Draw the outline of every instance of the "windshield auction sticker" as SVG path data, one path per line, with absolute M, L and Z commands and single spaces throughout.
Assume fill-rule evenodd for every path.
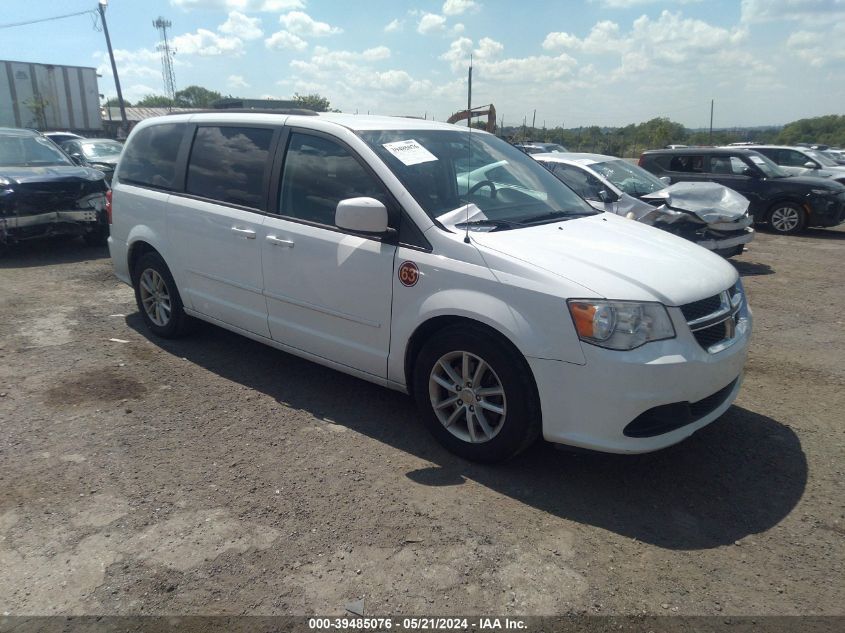
M 413 139 L 383 144 L 383 147 L 407 166 L 439 160 L 435 156 Z

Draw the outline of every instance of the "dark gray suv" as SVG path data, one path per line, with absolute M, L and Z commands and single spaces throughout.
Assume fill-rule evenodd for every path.
M 790 176 L 769 159 L 753 149 L 736 147 L 718 148 L 691 147 L 682 149 L 645 151 L 640 157 L 639 165 L 658 177 L 668 179 L 669 183 L 684 181 L 713 181 L 733 189 L 750 200 L 749 209 L 757 223 L 766 223 L 776 232 L 783 234 L 795 234 L 809 226 L 833 227 L 845 221 L 845 186 L 830 179 L 805 176 Z

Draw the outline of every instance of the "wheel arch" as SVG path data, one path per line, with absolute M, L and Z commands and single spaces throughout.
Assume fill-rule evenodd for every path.
M 444 314 L 431 317 L 419 324 L 409 338 L 406 346 L 404 360 L 404 376 L 408 390 L 413 397 L 413 381 L 414 367 L 420 352 L 427 341 L 441 331 L 455 327 L 467 327 L 483 333 L 495 340 L 511 351 L 522 364 L 531 384 L 534 393 L 535 401 L 539 407 L 539 395 L 536 380 L 524 354 L 508 335 L 496 328 L 482 321 L 470 316 L 453 314 Z

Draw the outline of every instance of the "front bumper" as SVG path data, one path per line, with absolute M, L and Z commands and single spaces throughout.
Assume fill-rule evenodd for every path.
M 808 225 L 813 226 L 830 227 L 839 225 L 845 221 L 845 192 L 834 196 L 818 196 L 810 197 L 808 202 L 805 206 L 808 213 Z
M 709 250 L 720 251 L 731 249 L 751 242 L 754 238 L 754 229 L 747 227 L 740 234 L 729 237 L 699 240 L 695 243 Z
M 540 394 L 544 438 L 549 441 L 613 453 L 640 453 L 653 451 L 678 443 L 721 416 L 731 405 L 739 392 L 752 329 L 750 311 L 744 305 L 741 316 L 745 319 L 745 327 L 728 346 L 716 353 L 709 353 L 698 344 L 678 308 L 668 308 L 677 332 L 675 339 L 650 343 L 629 352 L 618 352 L 584 344 L 585 366 L 544 359 L 528 358 Z M 666 405 L 706 402 L 720 391 L 715 407 L 693 421 L 667 432 L 647 437 L 632 437 L 624 433 L 626 426 L 649 410 Z

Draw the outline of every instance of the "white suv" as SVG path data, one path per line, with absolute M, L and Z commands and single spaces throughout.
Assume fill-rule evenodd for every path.
M 183 334 L 193 316 L 330 367 L 415 396 L 432 433 L 454 453 L 479 461 L 505 460 L 530 444 L 540 433 L 549 441 L 620 453 L 647 452 L 676 443 L 722 415 L 739 391 L 751 328 L 751 315 L 736 270 L 721 258 L 685 240 L 611 214 L 597 212 L 532 158 L 488 133 L 428 121 L 333 114 L 196 113 L 145 120 L 132 131 L 114 178 L 110 249 L 117 277 L 134 286 L 140 313 L 152 333 L 167 338 Z

